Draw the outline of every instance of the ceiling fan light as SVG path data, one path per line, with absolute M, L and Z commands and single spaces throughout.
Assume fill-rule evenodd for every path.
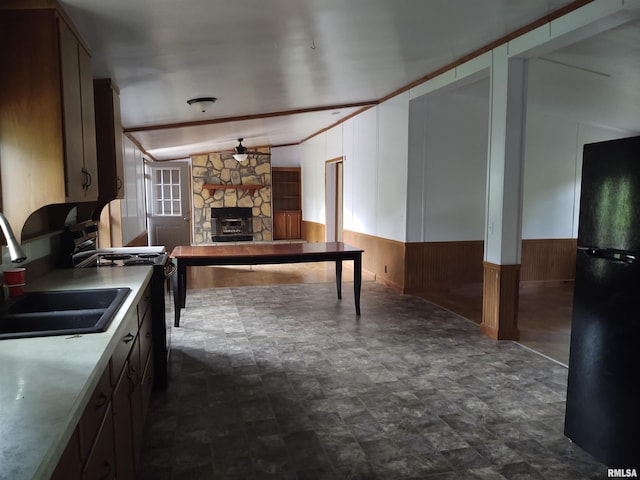
M 238 140 L 239 142 L 238 146 L 235 147 L 234 150 L 233 158 L 239 162 L 241 162 L 245 161 L 248 157 L 247 151 L 246 147 L 242 145 L 243 138 L 239 138 Z
M 200 97 L 198 98 L 194 98 L 187 101 L 188 104 L 199 111 L 203 113 L 207 111 L 207 109 L 211 108 L 218 98 L 213 97 Z

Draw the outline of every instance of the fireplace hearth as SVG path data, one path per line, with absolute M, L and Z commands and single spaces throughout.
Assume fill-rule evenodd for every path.
M 211 208 L 212 236 L 212 241 L 217 242 L 248 241 L 253 241 L 252 220 L 252 208 L 248 207 L 225 207 L 221 208 Z

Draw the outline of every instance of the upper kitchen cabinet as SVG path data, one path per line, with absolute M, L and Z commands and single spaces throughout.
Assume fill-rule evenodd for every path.
M 69 22 L 53 1 L 42 2 L 47 8 L 20 9 L 21 2 L 6 0 L 0 3 L 0 48 L 3 73 L 0 78 L 0 172 L 2 191 L 2 203 L 0 209 L 9 220 L 18 237 L 28 216 L 45 205 L 98 200 L 98 188 L 93 97 L 93 85 L 89 53 Z M 32 6 L 37 2 L 25 2 Z
M 64 123 L 65 153 L 66 196 L 68 202 L 85 201 L 93 201 L 98 199 L 98 177 L 93 82 L 90 55 L 66 22 L 57 17 L 60 48 L 61 79 Z
M 124 166 L 123 143 L 120 110 L 119 90 L 111 79 L 96 79 L 94 83 L 96 137 L 99 185 L 99 202 L 105 203 L 115 199 L 124 199 Z

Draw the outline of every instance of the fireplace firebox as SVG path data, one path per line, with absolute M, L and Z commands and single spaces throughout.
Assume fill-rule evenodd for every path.
M 253 240 L 252 217 L 252 208 L 248 207 L 225 207 L 221 208 L 211 208 L 212 234 L 212 241 L 216 242 L 249 241 Z

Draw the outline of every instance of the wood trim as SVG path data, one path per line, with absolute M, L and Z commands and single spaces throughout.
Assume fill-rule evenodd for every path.
M 372 100 L 370 101 L 313 107 L 272 112 L 230 117 L 225 117 L 213 119 L 196 121 L 175 123 L 150 125 L 124 128 L 123 131 L 127 133 L 163 130 L 199 126 L 213 125 L 225 123 L 251 120 L 269 118 L 331 110 L 337 110 L 345 108 L 368 107 L 373 106 L 379 102 Z
M 326 160 L 325 159 L 325 164 L 340 163 L 344 161 L 344 156 L 341 156 Z
M 497 340 L 511 340 L 518 341 L 520 336 L 517 324 L 519 297 L 519 289 L 520 265 L 499 265 L 484 261 L 483 266 L 483 303 L 482 322 L 480 326 L 481 332 Z
M 209 190 L 212 196 L 215 190 L 224 190 L 228 189 L 243 190 L 249 190 L 250 195 L 254 195 L 256 191 L 264 187 L 264 185 L 239 185 L 217 184 L 203 184 L 202 188 Z

